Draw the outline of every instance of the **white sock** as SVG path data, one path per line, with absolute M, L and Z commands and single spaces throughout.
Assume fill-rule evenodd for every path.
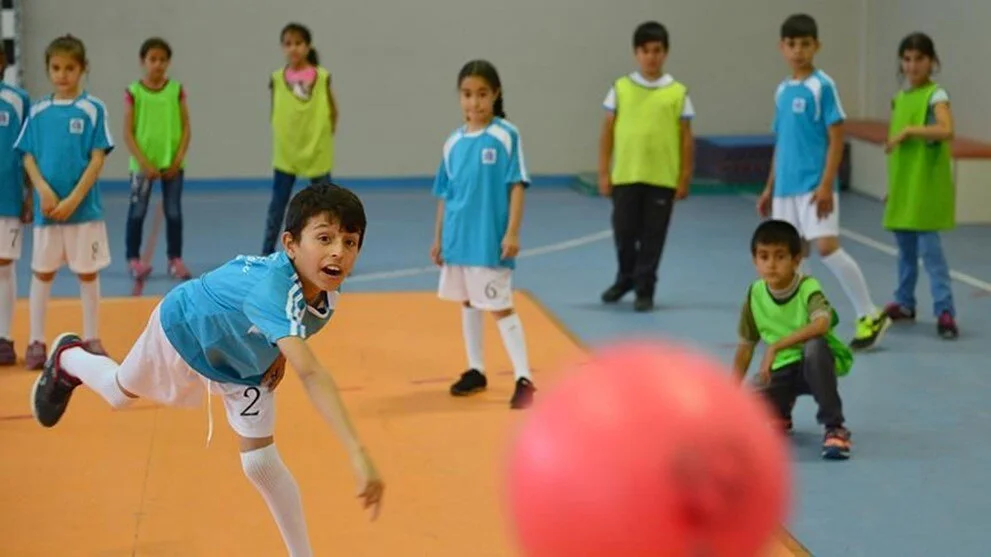
M 10 339 L 14 309 L 16 302 L 16 282 L 15 263 L 11 262 L 10 264 L 0 266 L 0 338 L 6 339 Z
M 135 400 L 124 393 L 117 381 L 118 364 L 108 357 L 92 354 L 79 347 L 64 350 L 60 356 L 59 363 L 61 368 L 66 372 L 82 381 L 85 385 L 105 399 L 110 405 L 116 409 L 124 408 Z
M 80 295 L 82 303 L 83 321 L 83 340 L 90 340 L 98 338 L 98 327 L 100 292 L 100 279 L 98 275 L 93 281 L 80 281 Z
M 46 342 L 45 331 L 45 315 L 48 301 L 50 296 L 52 285 L 52 281 L 46 282 L 42 281 L 35 276 L 32 276 L 29 299 L 30 315 L 30 342 Z
M 526 343 L 522 323 L 518 315 L 515 313 L 498 321 L 498 325 L 504 345 L 512 363 L 516 379 L 525 378 L 530 379 L 530 371 L 529 367 Z
M 858 319 L 872 314 L 877 310 L 873 302 L 864 276 L 856 261 L 841 248 L 821 260 L 832 272 L 836 276 L 855 309 Z
M 241 453 L 242 466 L 245 474 L 258 490 L 266 502 L 277 524 L 289 553 L 290 557 L 311 557 L 313 553 L 309 541 L 300 493 L 296 481 L 282 460 L 274 444 L 262 448 Z
M 465 343 L 469 368 L 484 373 L 484 338 L 483 333 L 484 329 L 483 312 L 474 308 L 462 306 L 462 323 L 463 335 Z

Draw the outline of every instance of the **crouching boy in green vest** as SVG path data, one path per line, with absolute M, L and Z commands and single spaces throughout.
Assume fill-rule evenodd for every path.
M 839 319 L 816 278 L 798 273 L 802 257 L 802 240 L 796 228 L 785 221 L 768 220 L 758 226 L 751 239 L 751 251 L 759 279 L 751 284 L 742 307 L 739 325 L 740 340 L 734 360 L 735 372 L 741 381 L 746 376 L 757 342 L 765 342 L 766 350 L 758 372 L 762 393 L 782 422 L 783 429 L 789 431 L 792 426 L 791 415 L 797 396 L 810 394 L 818 405 L 817 421 L 825 427 L 822 457 L 828 459 L 848 459 L 851 451 L 850 432 L 845 428 L 841 399 L 838 392 L 838 378 L 849 374 L 853 361 L 853 353 L 833 332 Z
M 598 168 L 599 194 L 613 199 L 612 223 L 618 260 L 618 272 L 614 284 L 602 294 L 602 302 L 615 303 L 632 290 L 636 296 L 634 307 L 638 312 L 653 309 L 657 275 L 675 200 L 687 197 L 693 164 L 693 140 L 691 126 L 694 110 L 685 86 L 663 70 L 669 47 L 668 31 L 661 23 L 645 22 L 634 31 L 633 44 L 639 70 L 616 80 L 603 103 L 607 112 L 601 132 Z

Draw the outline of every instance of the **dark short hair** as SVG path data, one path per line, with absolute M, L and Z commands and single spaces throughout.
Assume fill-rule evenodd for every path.
M 810 38 L 818 40 L 818 29 L 817 24 L 814 18 L 807 14 L 795 14 L 788 17 L 781 26 L 780 34 L 782 39 L 787 39 Z
M 290 201 L 286 217 L 286 230 L 295 239 L 299 239 L 302 231 L 312 218 L 325 214 L 333 221 L 337 222 L 341 228 L 349 233 L 360 234 L 359 249 L 363 243 L 367 224 L 366 216 L 362 202 L 352 191 L 327 181 L 322 181 L 308 186 L 297 193 Z
M 669 50 L 669 35 L 665 26 L 657 21 L 649 21 L 641 24 L 637 27 L 633 35 L 633 47 L 636 49 L 644 46 L 649 43 L 656 42 L 660 42 L 665 50 Z
M 802 254 L 802 240 L 800 235 L 796 228 L 791 224 L 785 221 L 772 219 L 762 222 L 756 229 L 753 234 L 751 242 L 751 253 L 755 256 L 759 246 L 785 246 L 793 257 Z

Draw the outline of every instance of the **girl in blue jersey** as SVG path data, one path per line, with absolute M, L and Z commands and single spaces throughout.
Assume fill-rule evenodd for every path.
M 531 378 L 524 332 L 519 316 L 514 311 L 511 278 L 519 248 L 519 235 L 524 203 L 524 190 L 529 184 L 519 132 L 516 127 L 505 119 L 501 82 L 495 67 L 487 61 L 475 60 L 466 64 L 459 73 L 458 84 L 465 124 L 457 128 L 445 142 L 433 189 L 434 195 L 439 198 L 434 240 L 430 256 L 441 269 L 438 293 L 440 298 L 462 303 L 463 332 L 469 367 L 450 388 L 451 395 L 463 396 L 483 391 L 487 386 L 483 356 L 483 312 L 491 312 L 496 318 L 503 342 L 513 366 L 516 382 L 510 406 L 516 410 L 530 406 L 535 390 Z
M 22 129 L 30 107 L 30 102 L 27 92 L 1 81 L 6 68 L 5 53 L 0 48 L 0 365 L 15 365 L 17 358 L 11 334 L 13 314 L 17 296 L 15 264 L 21 258 L 24 224 L 31 222 L 32 205 L 30 193 L 24 175 L 22 158 L 13 148 L 16 139 Z
M 221 267 L 173 288 L 153 311 L 146 327 L 122 363 L 88 352 L 78 335 L 64 334 L 58 337 L 32 393 L 34 417 L 44 427 L 53 427 L 62 418 L 74 389 L 83 383 L 117 409 L 127 407 L 140 396 L 168 406 L 194 406 L 210 395 L 222 396 L 229 424 L 238 437 L 243 472 L 264 498 L 292 557 L 313 556 L 298 486 L 275 447 L 275 388 L 282 378 L 286 361 L 295 369 L 313 405 L 343 441 L 362 489 L 360 496 L 376 517 L 384 486 L 350 423 L 332 378 L 305 342 L 331 319 L 341 284 L 351 272 L 360 251 L 367 220 L 360 200 L 350 191 L 332 184 L 317 184 L 301 190 L 290 202 L 282 242 L 283 250 L 269 256 L 238 256 Z
M 33 276 L 30 291 L 30 341 L 25 358 L 28 369 L 42 369 L 46 358 L 44 318 L 53 280 L 59 268 L 64 264 L 79 277 L 83 316 L 83 331 L 88 349 L 96 353 L 105 353 L 98 336 L 98 314 L 100 298 L 99 272 L 111 263 L 98 179 L 106 157 L 115 148 L 104 103 L 82 89 L 82 77 L 88 66 L 85 47 L 79 39 L 67 34 L 52 41 L 45 52 L 46 68 L 55 91 L 33 104 L 28 119 L 14 147 L 23 155 L 24 166 L 35 191 L 32 264 Z

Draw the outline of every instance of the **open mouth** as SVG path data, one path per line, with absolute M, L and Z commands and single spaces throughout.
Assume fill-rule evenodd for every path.
M 340 267 L 335 265 L 330 265 L 322 268 L 321 272 L 328 276 L 332 278 L 337 278 L 342 275 L 342 271 Z

